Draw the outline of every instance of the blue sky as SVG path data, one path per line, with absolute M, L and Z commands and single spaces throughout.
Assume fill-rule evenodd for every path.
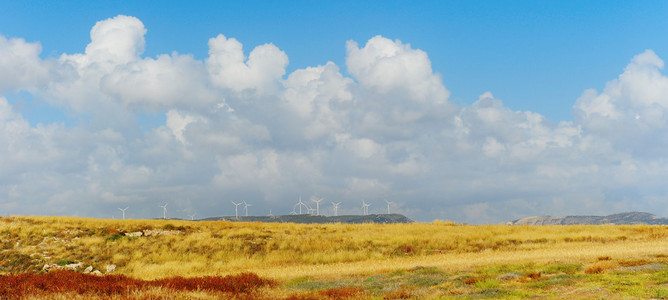
M 497 222 L 536 214 L 601 214 L 638 209 L 665 215 L 668 190 L 657 179 L 666 174 L 664 108 L 668 107 L 662 58 L 668 57 L 668 3 L 661 1 L 393 1 L 248 1 L 150 2 L 0 1 L 0 64 L 0 103 L 6 106 L 0 139 L 6 146 L 0 177 L 0 214 L 69 214 L 107 218 L 109 208 L 131 206 L 128 216 L 150 217 L 157 203 L 169 202 L 182 214 L 195 211 L 229 216 L 231 207 L 218 207 L 219 199 L 247 200 L 278 213 L 288 213 L 298 194 L 343 200 L 341 212 L 355 213 L 361 199 L 372 201 L 379 212 L 386 198 L 396 202 L 397 210 L 419 220 L 450 219 L 474 223 Z M 65 204 L 80 207 L 72 214 L 61 209 Z M 100 28 L 96 41 L 90 41 L 93 29 Z

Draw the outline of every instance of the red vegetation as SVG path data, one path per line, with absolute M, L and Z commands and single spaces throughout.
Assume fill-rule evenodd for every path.
M 340 288 L 333 288 L 323 291 L 320 292 L 320 295 L 324 296 L 330 299 L 344 299 L 353 298 L 362 293 L 363 293 L 363 289 L 359 288 L 349 287 L 344 287 Z
M 68 271 L 56 271 L 43 274 L 37 274 L 27 273 L 11 275 L 0 275 L 0 299 L 21 299 L 28 296 L 46 295 L 56 293 L 72 293 L 101 296 L 125 296 L 134 291 L 140 290 L 151 287 L 161 287 L 177 291 L 185 291 L 202 290 L 236 294 L 249 293 L 262 286 L 274 285 L 273 281 L 263 279 L 252 273 L 245 273 L 221 277 L 210 277 L 186 278 L 178 277 L 149 281 L 135 279 L 122 275 L 113 275 L 99 276 Z
M 415 298 L 410 291 L 404 290 L 405 289 L 402 289 L 395 291 L 388 294 L 384 295 L 383 299 L 411 299 Z
M 539 280 L 541 277 L 541 272 L 529 272 L 524 274 L 530 279 Z

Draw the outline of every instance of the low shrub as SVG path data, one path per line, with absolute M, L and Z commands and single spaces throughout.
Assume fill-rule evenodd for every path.
M 481 281 L 482 281 L 482 279 L 474 277 L 470 277 L 463 279 L 461 282 L 464 284 L 470 285 L 475 284 Z
M 135 279 L 122 275 L 113 275 L 99 276 L 68 271 L 57 270 L 52 272 L 42 274 L 26 273 L 11 275 L 0 275 L 0 299 L 21 299 L 31 297 L 44 297 L 49 295 L 67 293 L 76 293 L 82 295 L 109 296 L 119 296 L 124 297 L 137 290 L 142 290 L 152 287 L 159 287 L 177 291 L 193 291 L 200 290 L 236 294 L 247 294 L 260 287 L 276 285 L 273 281 L 261 278 L 253 273 L 245 273 L 221 277 L 208 276 L 204 277 L 188 278 L 176 277 L 150 281 Z
M 74 261 L 66 260 L 60 260 L 55 263 L 60 266 L 64 266 L 70 264 L 74 263 L 72 262 Z
M 411 292 L 405 289 L 399 289 L 397 290 L 389 293 L 385 295 L 384 295 L 383 299 L 388 299 L 386 300 L 393 299 L 414 299 L 415 297 Z
M 362 288 L 356 287 L 341 287 L 339 288 L 333 288 L 322 291 L 319 294 L 326 297 L 330 299 L 342 299 L 355 298 L 364 292 Z
M 122 235 L 118 233 L 113 233 L 105 238 L 105 241 L 115 241 L 122 238 Z
M 600 274 L 604 272 L 609 269 L 611 269 L 617 266 L 616 264 L 611 261 L 599 261 L 597 262 L 592 264 L 586 267 L 584 271 L 585 274 Z

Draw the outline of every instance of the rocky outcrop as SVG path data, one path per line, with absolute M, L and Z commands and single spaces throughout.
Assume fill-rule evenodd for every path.
M 611 224 L 623 225 L 634 224 L 668 225 L 668 218 L 663 218 L 649 213 L 639 212 L 628 212 L 604 216 L 567 216 L 563 217 L 547 216 L 536 216 L 519 219 L 508 223 L 510 225 L 588 225 Z
M 55 264 L 45 264 L 41 271 L 48 272 L 56 270 L 78 271 L 85 265 L 81 262 L 78 263 L 71 263 L 63 265 Z M 93 266 L 88 266 L 81 272 L 85 274 L 103 275 L 102 271 L 96 270 L 95 271 Z M 106 273 L 113 273 L 116 269 L 116 265 L 111 264 L 106 266 Z
M 82 267 L 84 263 L 78 262 L 80 263 L 72 263 L 63 265 L 55 264 L 45 264 L 42 269 L 43 271 L 47 272 L 53 270 L 63 270 L 76 271 Z

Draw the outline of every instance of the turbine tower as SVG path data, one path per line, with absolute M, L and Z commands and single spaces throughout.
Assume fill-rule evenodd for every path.
M 315 197 L 310 200 L 316 203 L 316 215 L 320 215 L 319 210 L 319 203 L 325 199 L 322 198 L 315 198 Z
M 125 214 L 126 210 L 130 207 L 128 207 L 121 209 L 122 208 L 118 208 L 121 212 L 122 210 L 122 216 L 124 220 L 125 218 Z
M 194 220 L 194 215 L 195 217 L 196 213 L 194 213 L 187 216 L 191 217 L 191 221 Z
M 166 210 L 167 212 L 166 208 L 168 204 L 168 203 L 163 204 L 165 205 L 160 205 L 158 206 L 163 208 L 163 219 L 166 219 Z
M 341 203 L 341 202 L 336 203 L 332 202 L 331 202 L 333 206 L 334 212 L 334 216 L 338 216 L 338 208 Z
M 230 201 L 235 205 L 235 218 L 238 219 L 238 206 L 242 204 L 243 203 L 235 203 L 234 201 Z
M 245 216 L 248 217 L 248 207 L 251 206 L 252 206 L 252 205 L 245 202 L 245 200 L 243 201 L 245 212 Z
M 390 209 L 390 204 L 394 203 L 392 201 L 388 201 L 386 198 L 385 201 L 387 205 L 387 214 L 391 214 Z
M 299 206 L 299 213 L 301 216 L 302 212 L 302 205 L 307 209 L 307 213 L 309 209 L 310 211 L 310 208 L 307 204 L 302 201 L 301 196 L 299 198 L 299 201 L 296 206 Z
M 368 204 L 363 201 L 362 202 L 363 215 L 368 215 L 368 207 L 371 205 L 369 204 Z

